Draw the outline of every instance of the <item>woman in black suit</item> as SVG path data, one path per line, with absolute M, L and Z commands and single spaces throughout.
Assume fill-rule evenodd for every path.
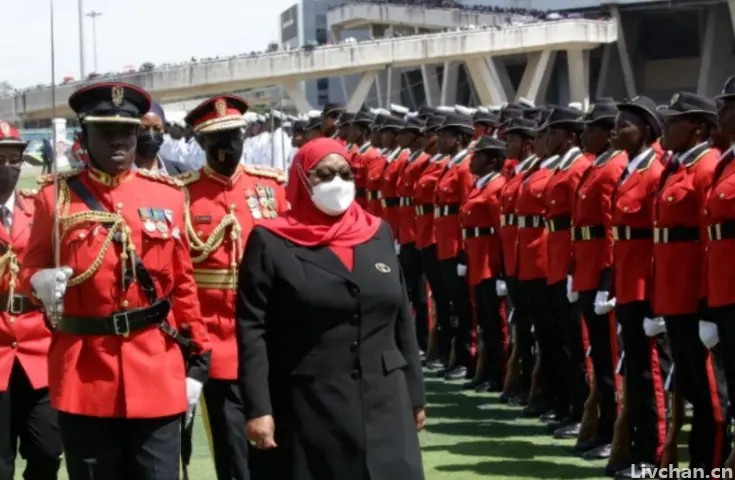
M 279 219 L 265 222 L 251 232 L 240 269 L 236 314 L 239 357 L 239 380 L 248 418 L 247 435 L 254 450 L 251 460 L 251 479 L 306 480 L 420 480 L 424 479 L 417 430 L 423 429 L 425 396 L 415 329 L 406 294 L 406 289 L 388 226 L 354 203 L 355 185 L 344 147 L 332 139 L 322 138 L 305 143 L 293 161 L 287 191 L 291 212 Z

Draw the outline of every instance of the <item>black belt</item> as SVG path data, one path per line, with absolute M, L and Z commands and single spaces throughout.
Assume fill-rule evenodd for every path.
M 571 217 L 567 216 L 558 216 L 550 218 L 546 222 L 546 226 L 548 231 L 552 233 L 563 230 L 567 230 L 571 228 Z
M 615 241 L 636 240 L 653 240 L 653 230 L 646 228 L 634 228 L 627 226 L 615 226 L 612 228 L 613 238 Z
M 430 204 L 424 204 L 418 205 L 414 208 L 416 208 L 416 214 L 417 216 L 421 216 L 426 215 L 434 213 L 433 212 L 434 205 L 429 203 Z
M 517 224 L 519 228 L 543 228 L 545 225 L 544 218 L 539 215 L 520 215 L 516 217 Z
M 517 219 L 516 215 L 512 214 L 504 214 L 502 215 L 501 216 L 501 227 L 510 226 L 515 226 L 517 223 Z
M 370 200 L 380 200 L 382 197 L 381 191 L 379 190 L 367 190 L 367 199 Z
M 712 224 L 707 226 L 707 229 L 709 240 L 718 240 L 731 239 L 735 238 L 735 221 L 728 221 L 718 224 Z
M 471 227 L 462 229 L 462 235 L 463 239 L 480 237 L 483 236 L 489 236 L 495 234 L 495 229 L 492 227 Z
M 58 323 L 58 329 L 62 332 L 77 335 L 113 335 L 126 337 L 132 332 L 154 326 L 159 326 L 164 323 L 172 305 L 168 299 L 160 299 L 150 306 L 118 312 L 110 316 L 104 317 L 79 317 L 63 316 Z
M 594 225 L 592 226 L 574 227 L 572 230 L 572 239 L 575 241 L 585 241 L 605 238 L 605 227 L 601 225 Z
M 399 206 L 404 207 L 409 207 L 413 205 L 413 198 L 411 197 L 399 197 Z
M 394 197 L 390 198 L 386 198 L 382 199 L 381 203 L 383 208 L 387 208 L 396 207 L 400 206 L 400 198 L 398 197 Z
M 366 195 L 366 189 L 364 188 L 356 188 L 356 192 L 355 194 L 357 198 L 364 198 Z
M 12 315 L 21 315 L 40 309 L 37 305 L 33 304 L 29 298 L 21 295 L 14 295 L 11 297 L 7 294 L 0 294 L 0 311 L 6 312 Z
M 690 242 L 695 242 L 699 240 L 699 229 L 696 227 L 674 227 L 670 228 L 654 228 L 653 235 L 654 243 L 659 243 Z
M 439 205 L 434 207 L 434 217 L 442 217 L 452 215 L 457 215 L 459 212 L 459 205 L 455 204 L 450 205 Z

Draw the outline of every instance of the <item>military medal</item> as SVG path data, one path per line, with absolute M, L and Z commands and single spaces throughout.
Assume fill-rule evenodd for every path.
M 178 227 L 174 227 L 172 230 L 171 235 L 174 239 L 180 239 L 180 230 Z
M 167 233 L 168 231 L 168 226 L 162 221 L 158 221 L 156 225 L 157 228 L 159 232 L 163 233 Z
M 260 210 L 258 209 L 252 209 L 251 212 L 252 217 L 257 220 L 261 219 L 262 218 L 262 214 Z
M 252 196 L 247 198 L 247 204 L 250 209 L 253 209 L 258 207 L 258 201 L 254 196 L 253 198 Z
M 147 232 L 151 233 L 155 231 L 156 230 L 156 226 L 154 222 L 150 219 L 147 219 L 144 224 L 144 228 Z

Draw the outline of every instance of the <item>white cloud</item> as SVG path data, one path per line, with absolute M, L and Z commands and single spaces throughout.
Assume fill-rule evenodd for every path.
M 103 13 L 97 20 L 98 69 L 101 73 L 121 71 L 125 65 L 139 66 L 147 60 L 156 64 L 185 61 L 193 57 L 202 58 L 265 50 L 269 42 L 278 40 L 279 13 L 297 1 L 294 0 L 83 0 L 85 12 L 95 10 Z M 49 0 L 0 0 L 0 9 L 3 13 L 3 25 L 0 40 L 5 46 L 0 52 L 0 81 L 6 80 L 16 87 L 50 83 L 51 73 Z M 54 0 L 56 75 L 58 82 L 67 74 L 79 79 L 78 0 Z M 92 21 L 85 16 L 86 73 L 93 71 Z

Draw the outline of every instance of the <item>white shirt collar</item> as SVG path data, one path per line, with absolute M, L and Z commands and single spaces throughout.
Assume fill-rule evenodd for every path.
M 629 174 L 636 170 L 640 164 L 645 160 L 652 150 L 652 147 L 649 148 L 638 154 L 634 159 L 629 162 L 627 166 L 627 170 Z
M 436 153 L 432 158 L 431 156 L 430 162 L 436 162 L 443 158 L 444 155 L 440 153 Z
M 568 167 L 570 162 L 580 154 L 581 150 L 577 147 L 573 147 L 565 153 L 560 163 L 559 168 L 564 169 Z
M 554 155 L 552 156 L 547 158 L 541 161 L 540 168 L 548 168 L 548 166 L 559 158 L 559 156 L 558 155 Z
M 603 152 L 596 156 L 594 164 L 594 166 L 599 166 L 600 164 L 600 160 L 602 159 L 606 161 L 613 150 L 611 147 Z
M 706 141 L 698 144 L 693 147 L 685 152 L 675 156 L 674 159 L 681 165 L 690 160 L 689 158 L 695 151 L 703 146 L 709 143 Z
M 535 161 L 536 157 L 535 155 L 530 155 L 530 156 L 520 162 L 515 166 L 514 170 L 515 174 L 517 174 L 521 172 L 524 168 L 532 162 Z
M 12 213 L 14 211 L 14 207 L 16 202 L 16 194 L 17 193 L 13 192 L 4 204 L 8 211 Z

